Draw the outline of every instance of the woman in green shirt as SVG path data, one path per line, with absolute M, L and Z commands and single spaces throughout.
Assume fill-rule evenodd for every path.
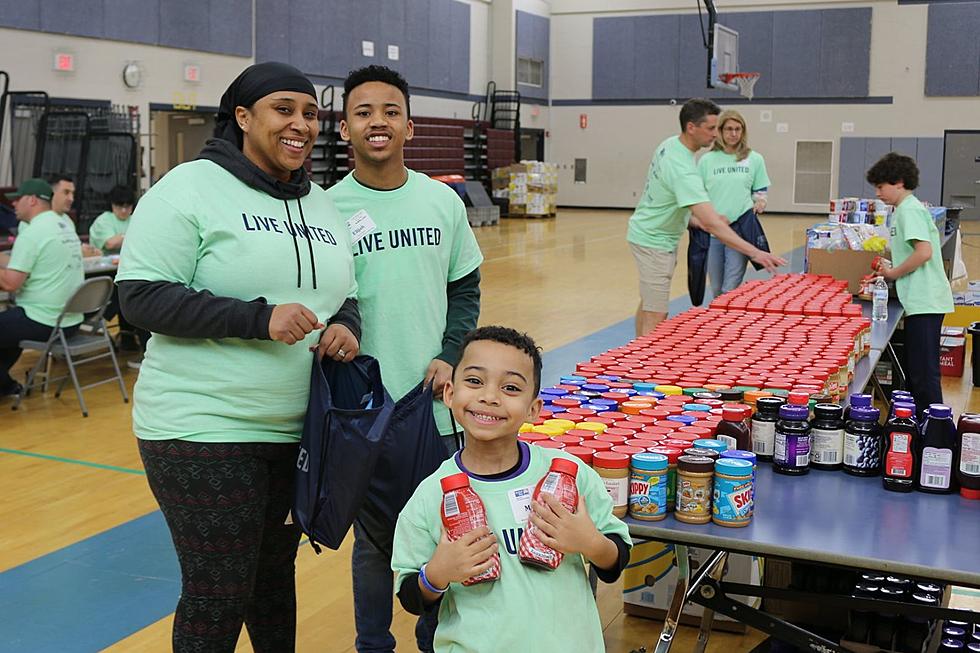
M 182 570 L 182 589 L 174 620 L 173 645 L 176 651 L 234 651 L 244 622 L 255 650 L 290 652 L 295 647 L 295 596 L 294 561 L 301 531 L 288 521 L 298 449 L 308 398 L 312 348 L 343 362 L 357 354 L 360 328 L 349 230 L 323 189 L 311 183 L 303 166 L 320 131 L 314 85 L 293 66 L 271 62 L 250 66 L 233 82 L 221 99 L 215 130 L 198 159 L 175 167 L 143 196 L 125 236 L 118 276 L 122 309 L 131 322 L 152 332 L 136 386 L 133 421 L 148 482 L 169 525 Z
M 739 112 L 727 109 L 719 116 L 717 137 L 711 151 L 701 157 L 698 166 L 711 202 L 719 213 L 727 218 L 737 231 L 739 221 L 752 219 L 765 210 L 767 190 L 770 183 L 763 157 L 749 147 L 746 122 Z M 714 296 L 733 290 L 742 283 L 749 258 L 743 254 L 725 245 L 717 238 L 712 236 L 707 256 L 707 274 Z

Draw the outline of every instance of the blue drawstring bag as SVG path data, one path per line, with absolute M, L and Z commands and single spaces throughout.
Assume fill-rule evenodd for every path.
M 383 386 L 379 362 L 368 356 L 358 356 L 350 363 L 339 363 L 328 357 L 319 360 L 314 353 L 309 402 L 300 445 L 294 491 L 293 518 L 310 540 L 311 545 L 318 554 L 321 544 L 332 549 L 339 548 L 365 500 L 378 457 L 382 449 L 386 431 L 394 410 L 394 402 Z
M 385 433 L 383 445 L 376 461 L 365 501 L 357 518 L 364 527 L 363 531 L 377 549 L 391 556 L 393 533 L 398 516 L 422 480 L 435 472 L 450 454 L 436 428 L 433 410 L 433 391 L 431 386 L 420 383 L 396 403 Z

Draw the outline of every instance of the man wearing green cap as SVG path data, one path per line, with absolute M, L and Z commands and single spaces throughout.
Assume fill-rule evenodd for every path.
M 22 182 L 15 192 L 7 195 L 13 200 L 17 219 L 32 227 L 19 235 L 9 256 L 0 256 L 0 289 L 14 294 L 16 306 L 0 313 L 0 396 L 18 394 L 22 387 L 10 376 L 9 371 L 20 356 L 19 341 L 24 340 L 47 340 L 67 301 L 84 280 L 80 242 L 70 219 L 51 210 L 52 188 L 46 181 L 34 178 Z M 67 314 L 61 324 L 70 334 L 84 318 L 79 314 Z

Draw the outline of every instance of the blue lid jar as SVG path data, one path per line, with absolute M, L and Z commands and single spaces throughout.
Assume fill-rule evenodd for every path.
M 639 392 L 648 392 L 653 391 L 656 386 L 652 383 L 640 382 L 634 382 L 633 385 L 633 389 Z
M 634 454 L 631 458 L 631 463 L 632 467 L 638 470 L 649 471 L 663 471 L 668 469 L 668 459 L 666 455 L 655 453 L 640 453 Z
M 715 469 L 716 473 L 725 474 L 733 476 L 737 476 L 752 477 L 752 463 L 747 460 L 732 458 L 719 458 L 715 463 Z
M 779 409 L 779 418 L 786 420 L 806 420 L 809 416 L 809 408 L 805 406 L 793 404 L 783 404 Z
M 869 407 L 853 408 L 850 414 L 851 419 L 862 422 L 878 422 L 880 415 L 880 409 Z
M 869 394 L 851 394 L 849 400 L 849 404 L 852 409 L 860 407 L 871 407 L 873 397 Z
M 683 404 L 682 407 L 685 411 L 695 411 L 708 412 L 711 410 L 711 406 L 703 404 Z
M 614 375 L 598 375 L 594 378 L 614 382 L 618 382 L 621 377 Z
M 693 416 L 679 415 L 672 415 L 667 417 L 667 420 L 670 421 L 679 422 L 685 425 L 690 425 L 697 421 Z
M 548 396 L 559 397 L 563 396 L 567 394 L 567 390 L 561 388 L 553 387 L 546 388 L 542 388 L 539 394 Z
M 666 395 L 662 393 L 651 390 L 636 390 L 636 396 L 645 396 L 652 397 L 658 400 L 663 399 Z
M 695 440 L 692 444 L 693 448 L 705 449 L 714 451 L 720 454 L 728 449 L 728 445 L 720 440 L 703 438 Z
M 736 459 L 749 461 L 753 465 L 757 464 L 757 457 L 755 453 L 749 451 L 739 450 L 728 450 L 721 452 L 720 459 Z
M 615 409 L 615 406 L 611 407 L 608 405 L 595 403 L 594 399 L 591 403 L 583 404 L 579 407 L 592 410 L 598 413 L 607 412 Z
M 586 377 L 576 375 L 560 376 L 560 380 L 562 384 L 568 383 L 573 384 L 579 382 L 584 382 L 586 379 Z
M 941 419 L 947 419 L 951 417 L 952 411 L 951 407 L 941 404 L 930 404 L 929 409 L 929 414 L 930 418 Z
M 604 384 L 592 383 L 588 383 L 581 386 L 582 390 L 591 392 L 596 393 L 600 393 L 609 391 L 609 386 Z

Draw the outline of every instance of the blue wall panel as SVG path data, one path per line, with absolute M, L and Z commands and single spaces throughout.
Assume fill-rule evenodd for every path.
M 964 2 L 955 4 L 941 4 L 928 7 L 928 16 L 925 89 L 926 96 L 980 96 L 980 26 L 980 2 Z
M 401 69 L 412 87 L 430 88 L 428 60 L 429 37 L 430 33 L 428 20 L 429 8 L 429 0 L 411 0 L 411 4 L 407 9 L 405 16 L 405 42 L 400 53 L 403 63 Z
M 634 19 L 626 17 L 596 18 L 593 22 L 593 69 L 592 73 L 593 97 L 597 99 L 622 99 L 635 97 L 633 86 L 634 80 Z
M 0 26 L 31 30 L 39 30 L 41 25 L 41 5 L 40 0 L 0 0 Z
M 439 89 L 449 89 L 450 79 L 450 41 L 448 37 L 451 27 L 451 19 L 445 3 L 439 0 L 432 0 L 429 7 L 429 21 L 430 37 L 428 55 L 429 87 Z
M 838 181 L 838 197 L 853 197 L 862 195 L 865 188 L 864 180 L 866 171 L 865 162 L 865 137 L 841 137 L 839 150 Z
M 41 5 L 41 14 L 40 29 L 46 32 L 59 33 L 99 38 L 103 36 L 103 0 L 42 0 Z
M 158 7 L 152 5 L 148 11 L 146 0 L 104 0 L 103 22 L 104 24 L 103 37 L 110 40 L 133 41 L 144 43 L 158 43 L 160 27 Z M 249 26 L 251 21 L 249 17 Z
M 935 205 L 942 205 L 941 193 L 944 151 L 944 138 L 940 137 L 932 138 L 919 138 L 917 144 L 916 162 L 920 170 L 920 185 L 916 191 L 916 196 Z
M 257 62 L 274 61 L 287 61 L 291 59 L 289 51 L 290 37 L 289 33 L 291 21 L 282 21 L 282 8 L 275 2 L 259 0 L 255 6 L 255 56 Z
M 469 93 L 470 45 L 470 6 L 457 2 L 449 2 L 451 28 L 450 39 L 450 81 L 449 90 L 464 93 Z
M 786 11 L 774 13 L 773 37 L 772 96 L 777 97 L 799 97 L 821 95 L 816 88 L 820 73 L 820 57 L 813 54 L 820 52 L 821 33 L 819 11 Z
M 280 11 L 276 21 L 288 21 L 290 31 L 287 38 L 287 50 L 280 54 L 271 56 L 272 60 L 283 61 L 282 56 L 288 52 L 288 62 L 308 74 L 318 71 L 322 68 L 321 64 L 325 54 L 330 51 L 332 44 L 324 38 L 322 4 L 319 0 L 291 0 L 287 5 L 278 5 Z M 282 15 L 287 10 L 289 15 Z
M 761 73 L 761 77 L 756 83 L 754 94 L 761 97 L 772 97 L 773 40 L 774 12 L 765 12 L 745 12 L 725 14 L 721 23 L 739 32 L 739 71 Z
M 707 55 L 702 38 L 698 14 L 685 14 L 679 16 L 679 45 L 676 57 L 678 69 L 678 84 L 677 97 L 681 98 L 698 97 L 704 97 L 710 94 L 706 83 Z M 666 53 L 663 61 L 669 62 L 672 58 Z M 706 27 L 707 21 L 707 16 L 704 21 Z
M 676 59 L 678 49 L 679 29 L 679 17 L 675 15 L 667 16 L 648 16 L 638 17 L 634 23 L 634 66 L 633 97 L 676 97 L 678 85 L 678 67 Z
M 818 79 L 819 95 L 823 97 L 856 97 L 867 96 L 869 91 L 870 57 L 870 42 L 872 11 L 870 7 L 851 9 L 831 9 L 820 11 L 821 29 L 820 61 L 821 67 Z
M 355 38 L 353 52 L 353 61 L 352 68 L 358 68 L 374 64 L 379 65 L 385 65 L 387 61 L 387 47 L 382 38 L 380 15 L 382 11 L 382 5 L 381 0 L 358 0 L 351 15 L 353 26 L 351 30 L 352 34 Z M 364 56 L 362 41 L 369 41 L 373 43 L 374 51 L 372 56 Z M 328 29 L 328 35 L 332 32 Z
M 208 21 L 208 50 L 247 57 L 252 55 L 252 0 L 212 0 L 209 4 Z
M 198 50 L 206 50 L 208 45 L 209 31 L 207 16 L 201 13 L 202 6 L 198 0 L 166 0 L 159 3 L 160 17 L 160 45 L 171 47 Z
M 384 11 L 379 11 L 380 41 L 376 46 L 378 53 L 378 60 L 385 65 L 400 72 L 405 73 L 403 48 L 405 41 L 405 23 L 406 5 L 405 0 L 386 0 L 384 4 Z M 388 45 L 399 46 L 399 60 L 388 59 Z
M 546 99 L 548 95 L 550 22 L 548 18 L 517 10 L 516 15 L 515 37 L 516 57 L 529 58 L 543 62 L 542 86 L 539 87 L 518 83 L 518 89 L 524 96 L 541 99 Z

